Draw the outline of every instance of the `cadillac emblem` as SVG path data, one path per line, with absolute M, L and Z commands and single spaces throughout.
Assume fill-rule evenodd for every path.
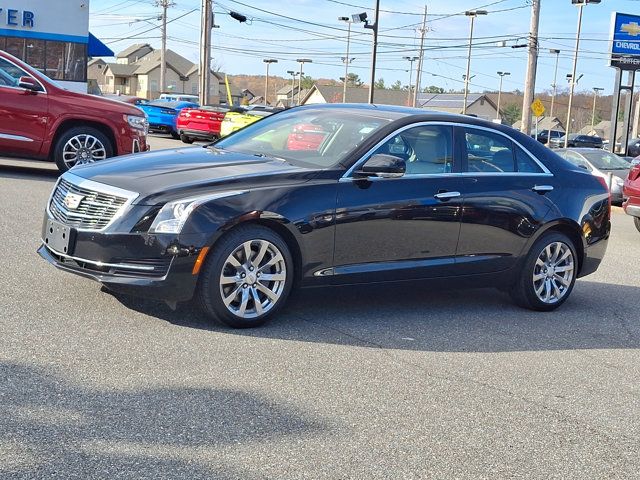
M 81 202 L 85 197 L 84 196 L 71 193 L 67 193 L 65 197 L 64 198 L 63 202 L 68 209 L 74 210 L 78 208 Z

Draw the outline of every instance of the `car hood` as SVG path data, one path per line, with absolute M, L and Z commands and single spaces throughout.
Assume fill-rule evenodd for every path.
M 288 184 L 305 182 L 314 176 L 318 171 L 292 165 L 282 160 L 203 147 L 188 147 L 119 157 L 91 164 L 74 167 L 70 173 L 88 180 L 138 193 L 135 203 L 142 205 L 152 205 L 187 196 L 193 196 L 220 190 L 247 188 L 253 189 L 276 184 Z

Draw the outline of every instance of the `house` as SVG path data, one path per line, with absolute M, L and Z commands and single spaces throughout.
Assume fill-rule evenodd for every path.
M 461 114 L 463 110 L 464 94 L 434 94 L 420 93 L 418 97 L 417 106 L 423 109 Z M 341 103 L 343 98 L 343 85 L 314 85 L 303 97 L 302 104 L 335 103 Z M 468 94 L 466 114 L 474 115 L 480 118 L 490 120 L 497 117 L 497 108 L 493 101 L 483 94 Z M 409 97 L 409 92 L 405 90 L 381 89 L 376 89 L 374 95 L 374 103 L 381 104 L 403 106 L 413 105 L 413 97 Z M 347 103 L 368 103 L 369 90 L 365 87 L 348 87 L 347 92 Z
M 161 89 L 160 80 L 161 50 L 155 50 L 148 44 L 137 44 L 129 47 L 116 55 L 116 63 L 101 63 L 97 61 L 89 67 L 91 72 L 96 78 L 103 93 L 130 95 L 148 99 L 157 99 L 161 93 L 177 93 L 199 95 L 199 69 L 197 65 L 168 48 L 165 53 L 166 70 L 165 85 Z M 210 71 L 210 93 L 209 104 L 226 103 L 226 97 L 223 74 Z
M 538 118 L 538 130 L 541 131 L 555 130 L 565 132 L 564 124 L 556 117 L 543 116 L 545 117 Z M 513 129 L 521 130 L 522 121 L 520 119 L 512 125 Z M 531 120 L 531 124 L 533 130 L 536 124 L 536 117 L 532 115 Z
M 94 58 L 89 60 L 87 66 L 87 77 L 88 81 L 95 80 L 98 85 L 101 86 L 106 84 L 106 79 L 105 75 L 107 62 L 101 58 Z
M 583 127 L 578 133 L 585 135 L 596 136 L 600 137 L 604 140 L 611 140 L 611 120 L 604 120 L 596 124 L 592 129 L 591 125 Z M 622 139 L 624 128 L 624 122 L 617 122 L 616 139 L 616 143 L 620 142 Z
M 419 93 L 417 107 L 432 110 L 458 114 L 462 114 L 464 109 L 464 94 L 459 94 L 439 93 L 435 94 L 429 93 Z M 485 94 L 473 93 L 467 94 L 466 115 L 472 115 L 487 120 L 492 120 L 499 117 L 496 104 Z
M 276 93 L 276 105 L 280 107 L 292 106 L 296 104 L 291 99 L 296 96 L 298 92 L 298 85 L 296 84 L 293 85 L 289 84 L 279 89 Z

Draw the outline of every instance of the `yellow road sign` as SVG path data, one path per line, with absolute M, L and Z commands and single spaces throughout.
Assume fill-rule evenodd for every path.
M 539 99 L 536 99 L 531 105 L 531 109 L 535 116 L 539 117 L 543 115 L 545 111 L 545 107 Z

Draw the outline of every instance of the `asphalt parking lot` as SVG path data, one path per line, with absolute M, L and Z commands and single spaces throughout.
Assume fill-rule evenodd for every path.
M 301 479 L 448 478 L 637 478 L 640 467 L 640 235 L 621 209 L 613 209 L 613 231 L 606 258 L 597 274 L 579 280 L 570 300 L 556 313 L 535 313 L 515 308 L 504 294 L 492 290 L 428 291 L 417 284 L 298 292 L 278 319 L 258 330 L 236 331 L 210 323 L 186 305 L 173 312 L 164 304 L 108 294 L 97 283 L 55 270 L 37 256 L 43 209 L 57 174 L 34 164 L 33 168 L 0 166 L 1 228 L 4 250 L 0 290 L 0 478 L 156 479 L 165 478 Z M 182 145 L 179 141 L 152 139 L 154 149 Z

